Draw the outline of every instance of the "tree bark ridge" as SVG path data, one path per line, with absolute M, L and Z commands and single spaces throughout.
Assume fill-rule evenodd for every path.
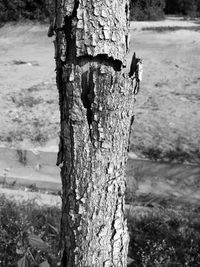
M 135 99 L 134 92 L 135 81 L 122 71 L 127 51 L 128 17 L 127 5 L 129 1 L 123 0 L 84 1 L 56 0 L 56 50 L 57 84 L 59 92 L 61 120 L 60 145 L 57 164 L 60 166 L 63 189 L 62 198 L 61 242 L 62 252 L 62 266 L 72 267 L 76 266 L 81 267 L 125 267 L 126 263 L 128 247 L 128 234 L 126 221 L 124 217 L 125 168 L 131 124 L 133 119 L 133 108 Z

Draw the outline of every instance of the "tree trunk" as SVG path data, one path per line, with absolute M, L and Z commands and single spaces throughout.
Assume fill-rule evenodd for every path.
M 124 167 L 126 162 L 130 131 L 133 120 L 134 88 L 136 81 L 130 78 L 124 70 L 125 58 L 128 48 L 128 17 L 129 13 L 128 0 L 56 0 L 56 17 L 55 26 L 56 38 L 55 43 L 56 55 L 57 84 L 59 92 L 59 99 L 61 118 L 60 144 L 57 164 L 60 165 L 63 190 L 62 195 L 61 244 L 62 256 L 62 266 L 69 267 L 93 267 L 126 266 L 129 240 L 126 221 L 124 217 L 124 203 L 125 181 Z

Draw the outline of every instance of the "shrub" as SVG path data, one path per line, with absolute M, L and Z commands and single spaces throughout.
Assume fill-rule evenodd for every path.
M 166 0 L 166 4 L 165 11 L 167 14 L 177 14 L 192 17 L 196 17 L 200 15 L 200 0 Z
M 183 151 L 181 148 L 177 147 L 173 150 L 170 150 L 165 152 L 165 155 L 164 155 L 166 159 L 170 162 L 176 160 L 178 162 L 182 163 L 186 161 L 189 161 L 191 157 L 189 153 L 190 152 Z
M 130 20 L 159 20 L 164 18 L 164 11 L 163 11 L 165 7 L 165 0 L 133 0 L 131 1 Z
M 60 209 L 53 207 L 40 207 L 33 203 L 25 202 L 21 204 L 17 204 L 13 201 L 7 200 L 3 194 L 0 198 L 0 266 L 3 267 L 27 266 L 31 267 L 44 266 L 57 266 L 60 260 L 58 256 L 59 232 L 60 215 L 61 215 Z
M 0 22 L 17 21 L 21 19 L 39 20 L 42 21 L 49 17 L 49 10 L 48 6 L 47 1 L 39 0 L 0 0 Z
M 182 208 L 181 212 L 173 211 L 160 206 L 160 208 L 157 212 L 157 217 L 153 216 L 153 211 L 146 216 L 136 218 L 127 217 L 130 234 L 129 256 L 135 260 L 131 266 L 136 266 L 140 267 L 147 266 L 163 267 L 170 266 L 200 266 L 200 258 L 199 251 L 200 247 L 199 214 L 196 212 L 191 212 L 191 205 L 186 208 L 187 212 Z M 148 208 L 157 210 L 158 206 L 155 208 Z M 175 201 L 173 205 L 177 205 Z M 143 208 L 141 205 L 141 211 Z M 185 204 L 181 204 L 185 206 Z
M 156 161 L 160 159 L 162 155 L 162 150 L 158 148 L 148 147 L 149 148 L 145 148 L 143 151 L 143 155 L 151 160 Z

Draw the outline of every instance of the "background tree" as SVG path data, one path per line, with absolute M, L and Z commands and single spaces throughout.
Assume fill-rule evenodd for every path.
M 48 4 L 50 0 L 4 0 L 0 0 L 0 23 L 2 22 L 13 21 L 17 21 L 21 19 L 26 19 L 44 21 L 48 16 L 49 18 L 49 13 Z
M 200 15 L 200 0 L 166 0 L 166 4 L 165 11 L 167 14 L 174 14 L 187 16 L 192 17 L 196 17 Z
M 127 158 L 128 143 L 131 126 L 133 122 L 134 91 L 136 83 L 135 79 L 130 78 L 124 67 L 126 54 L 128 50 L 128 31 L 129 5 L 128 0 L 106 0 L 98 1 L 76 0 L 72 1 L 56 0 L 56 15 L 55 26 L 56 38 L 55 42 L 56 58 L 57 84 L 59 92 L 59 99 L 61 119 L 60 145 L 57 164 L 61 167 L 62 190 L 61 250 L 63 266 L 92 266 L 101 267 L 116 266 L 126 266 L 128 246 L 128 239 L 127 225 L 124 216 L 124 202 L 125 180 L 124 168 Z
M 131 0 L 131 9 L 130 16 L 131 20 L 157 20 L 164 19 L 164 12 L 165 4 L 165 0 Z

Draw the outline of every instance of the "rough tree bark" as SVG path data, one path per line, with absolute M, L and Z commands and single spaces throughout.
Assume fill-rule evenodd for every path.
M 55 40 L 57 81 L 61 118 L 60 144 L 57 164 L 61 167 L 62 190 L 61 250 L 62 254 L 62 266 L 92 267 L 126 266 L 128 246 L 129 240 L 126 221 L 124 217 L 124 202 L 125 180 L 124 169 L 127 158 L 127 153 L 130 131 L 133 120 L 134 88 L 136 81 L 130 78 L 124 69 L 126 56 L 128 49 L 128 19 L 129 13 L 128 0 L 56 0 Z

